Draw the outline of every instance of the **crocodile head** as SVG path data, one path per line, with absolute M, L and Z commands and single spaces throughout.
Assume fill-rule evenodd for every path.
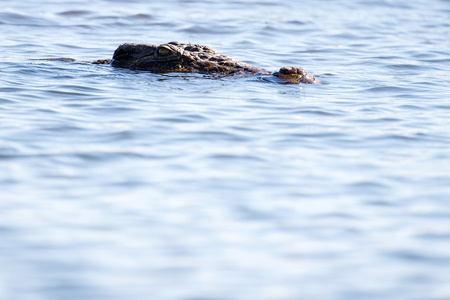
M 257 73 L 264 75 L 271 74 L 262 69 L 234 60 L 227 56 L 219 54 L 211 48 L 207 46 L 195 44 L 185 44 L 177 42 L 170 42 L 170 43 L 158 45 L 127 43 L 120 46 L 115 50 L 111 64 L 114 67 L 128 68 L 134 70 L 144 70 L 156 73 L 179 72 L 193 72 L 209 74 L 238 74 L 249 75 Z M 301 68 L 295 67 L 284 67 L 272 74 L 279 79 L 281 83 L 318 83 L 320 82 Z
M 127 43 L 120 46 L 115 50 L 111 64 L 116 67 L 128 68 L 134 70 L 145 70 L 156 73 L 175 72 L 196 72 L 214 74 L 229 74 L 251 72 L 255 73 L 260 70 L 244 63 L 236 61 L 224 55 L 220 55 L 211 48 L 207 46 L 192 44 L 184 44 L 176 42 L 171 42 L 166 44 L 154 45 Z

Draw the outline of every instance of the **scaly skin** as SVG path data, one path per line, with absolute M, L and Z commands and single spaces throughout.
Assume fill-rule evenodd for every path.
M 184 44 L 177 42 L 172 42 L 158 46 L 154 45 L 127 43 L 120 46 L 115 50 L 111 64 L 114 67 L 127 68 L 133 70 L 144 70 L 156 73 L 178 72 L 231 75 L 236 74 L 258 74 L 267 75 L 271 74 L 280 79 L 282 83 L 297 84 L 302 83 L 319 84 L 319 81 L 301 68 L 297 67 L 283 67 L 278 72 L 272 73 L 262 69 L 234 60 L 231 58 L 217 53 L 211 47 L 195 44 Z M 108 63 L 108 60 L 100 60 L 93 63 Z

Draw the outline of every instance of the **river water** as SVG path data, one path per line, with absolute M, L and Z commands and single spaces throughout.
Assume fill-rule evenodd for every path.
M 230 1 L 58 0 L 1 1 L 0 16 L 0 300 L 151 299 L 174 300 L 330 300 L 367 299 L 450 300 L 450 2 L 446 0 L 315 1 L 273 0 Z M 157 74 L 80 63 L 110 57 L 118 45 L 127 42 L 158 44 L 175 40 L 207 45 L 235 59 L 274 71 L 285 65 L 300 65 L 319 79 L 323 85 L 281 85 L 262 78 L 214 77 L 195 74 Z M 70 56 L 78 62 L 35 60 Z

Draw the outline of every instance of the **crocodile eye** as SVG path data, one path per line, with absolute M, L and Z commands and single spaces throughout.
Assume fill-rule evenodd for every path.
M 158 49 L 158 55 L 162 56 L 166 56 L 170 54 L 171 51 L 166 48 L 161 47 L 159 48 Z

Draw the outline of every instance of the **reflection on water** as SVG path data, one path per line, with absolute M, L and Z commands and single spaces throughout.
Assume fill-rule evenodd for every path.
M 342 1 L 302 2 L 287 1 L 203 2 L 174 0 L 152 3 L 141 1 L 103 1 L 92 3 L 81 0 L 66 3 L 33 1 L 11 3 L 0 11 L 2 38 L 0 61 L 0 271 L 0 299 L 346 299 L 449 299 L 450 230 L 449 107 L 448 1 L 382 1 L 347 3 Z M 285 65 L 300 65 L 317 77 L 324 85 L 279 85 L 263 78 L 215 77 L 196 74 L 155 74 L 80 63 L 110 57 L 117 46 L 125 42 L 165 43 L 173 40 L 209 45 L 224 55 L 273 71 Z M 36 60 L 49 57 L 71 57 L 77 62 Z

